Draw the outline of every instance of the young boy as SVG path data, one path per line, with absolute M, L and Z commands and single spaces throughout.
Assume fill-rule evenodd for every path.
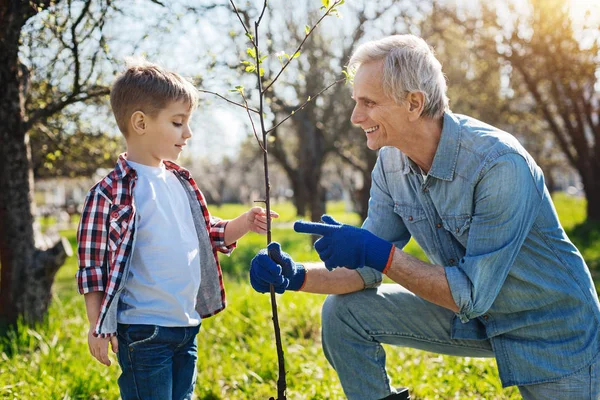
M 189 172 L 169 160 L 176 160 L 192 135 L 189 125 L 191 115 L 197 104 L 197 92 L 191 83 L 174 73 L 149 63 L 140 63 L 130 67 L 116 79 L 111 92 L 111 106 L 118 125 L 127 142 L 127 152 L 119 156 L 115 169 L 91 189 L 86 199 L 78 232 L 79 269 L 77 276 L 79 291 L 84 294 L 89 324 L 88 343 L 91 354 L 103 364 L 111 365 L 108 355 L 109 341 L 123 371 L 118 380 L 122 399 L 190 399 L 194 389 L 197 356 L 196 337 L 202 319 L 216 314 L 225 308 L 225 295 L 217 251 L 230 255 L 237 240 L 249 231 L 265 234 L 266 230 L 266 213 L 258 206 L 228 222 L 211 217 L 202 194 Z

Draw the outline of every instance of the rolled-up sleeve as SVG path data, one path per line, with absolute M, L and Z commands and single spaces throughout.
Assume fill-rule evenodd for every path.
M 226 246 L 225 239 L 225 230 L 229 220 L 222 220 L 219 218 L 211 216 L 210 219 L 210 230 L 209 234 L 211 242 L 214 248 L 218 251 L 226 255 L 230 255 L 237 245 L 237 241 Z
M 109 201 L 96 190 L 92 189 L 88 194 L 83 205 L 82 213 L 77 233 L 78 251 L 77 250 L 79 268 L 76 274 L 79 293 L 83 294 L 91 292 L 104 291 L 107 272 L 107 224 L 110 207 Z
M 544 194 L 542 174 L 538 167 L 529 164 L 525 158 L 519 154 L 509 153 L 499 157 L 482 169 L 475 191 L 474 207 L 465 256 L 460 261 L 458 265 L 445 267 L 446 276 L 453 298 L 459 309 L 457 316 L 464 322 L 486 313 L 496 298 L 536 218 Z

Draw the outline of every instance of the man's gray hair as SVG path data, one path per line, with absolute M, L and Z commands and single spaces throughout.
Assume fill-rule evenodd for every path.
M 432 48 L 422 39 L 413 35 L 394 35 L 382 39 L 368 42 L 361 45 L 356 49 L 349 61 L 348 70 L 355 72 L 364 63 L 384 60 L 384 65 L 382 82 L 384 93 L 400 104 L 404 102 L 409 92 L 423 92 L 425 100 L 423 116 L 431 118 L 440 118 L 448 108 L 447 86 L 440 62 L 436 58 Z

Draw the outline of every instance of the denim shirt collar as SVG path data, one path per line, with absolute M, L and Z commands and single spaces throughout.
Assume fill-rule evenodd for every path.
M 443 126 L 438 146 L 434 158 L 433 163 L 428 175 L 441 180 L 449 181 L 453 181 L 460 147 L 461 129 L 459 123 L 455 116 L 451 112 L 446 112 L 443 117 Z M 404 154 L 402 154 L 403 162 L 403 174 L 407 174 L 412 170 L 413 173 L 420 173 L 418 166 Z

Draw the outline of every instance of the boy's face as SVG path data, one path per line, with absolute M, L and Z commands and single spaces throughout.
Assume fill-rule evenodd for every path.
M 160 165 L 161 160 L 169 160 L 173 161 L 177 160 L 188 140 L 193 135 L 189 125 L 192 111 L 187 103 L 182 101 L 180 102 L 171 102 L 154 117 L 144 114 L 142 124 L 139 125 L 143 127 L 143 134 L 140 135 L 138 130 L 137 139 L 132 147 L 128 142 L 128 152 L 142 163 L 148 165 Z M 134 120 L 134 125 L 139 122 Z

